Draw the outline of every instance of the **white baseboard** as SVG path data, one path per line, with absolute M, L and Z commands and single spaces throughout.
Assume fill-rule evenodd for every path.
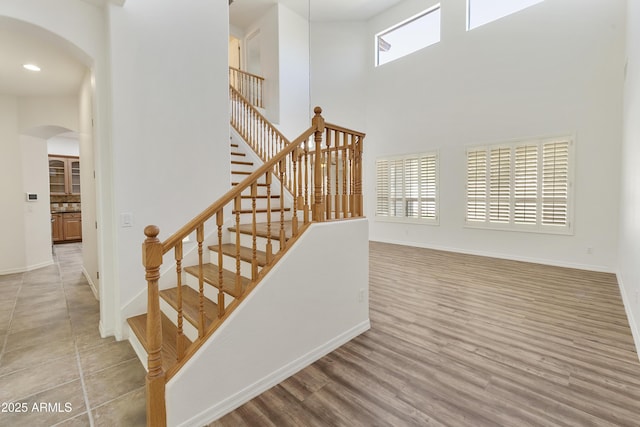
M 90 275 L 83 266 L 82 268 L 82 272 L 88 283 L 93 293 L 95 298 L 99 301 L 100 297 L 99 298 L 99 293 Z
M 54 264 L 53 259 L 40 263 L 23 267 L 4 270 L 0 271 L 0 275 L 4 275 L 22 273 L 32 271 L 41 268 L 49 266 Z
M 102 338 L 105 338 L 111 336 L 116 336 L 116 340 L 121 341 L 117 337 L 114 330 L 105 328 L 102 320 L 100 320 L 99 325 L 99 331 Z
M 390 239 L 378 240 L 372 239 L 371 241 L 394 244 L 405 246 L 415 247 L 472 255 L 509 260 L 539 264 L 568 268 L 607 273 L 616 273 L 610 267 L 568 262 L 549 259 L 534 258 L 509 254 L 465 249 L 435 245 L 430 245 L 419 242 L 409 242 Z
M 208 424 L 237 408 L 262 393 L 293 375 L 302 369 L 308 366 L 364 332 L 370 329 L 370 321 L 368 320 L 359 324 L 328 342 L 304 355 L 242 390 L 210 408 L 198 414 L 178 426 L 182 427 L 197 427 Z
M 637 320 L 634 317 L 633 311 L 631 309 L 631 301 L 629 301 L 627 296 L 621 275 L 618 273 L 616 275 L 619 287 L 620 292 L 627 317 L 636 349 L 636 351 L 639 361 L 640 359 L 640 332 Z

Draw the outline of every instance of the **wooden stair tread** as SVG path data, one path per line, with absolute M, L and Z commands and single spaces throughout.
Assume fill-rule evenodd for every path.
M 240 156 L 246 156 L 246 154 L 241 152 L 233 152 L 232 150 L 231 155 Z
M 280 195 L 269 195 L 271 196 L 263 195 L 257 195 L 256 198 L 259 199 L 265 199 L 269 198 L 274 199 L 279 199 L 280 197 Z M 250 195 L 242 195 L 241 198 L 244 199 L 252 199 L 252 196 Z
M 253 162 L 249 161 L 239 161 L 233 160 L 232 159 L 231 164 L 238 165 L 242 165 L 253 166 L 254 164 Z
M 268 185 L 265 183 L 258 183 L 257 186 L 260 187 L 265 187 Z M 232 186 L 235 186 L 239 184 L 239 182 L 231 182 Z
M 247 262 L 252 262 L 253 254 L 252 248 L 244 247 L 240 246 L 240 260 Z M 236 258 L 236 245 L 233 243 L 222 244 L 222 253 L 231 257 Z M 258 250 L 256 252 L 256 259 L 258 266 L 263 267 L 266 263 L 266 252 Z M 214 252 L 218 252 L 218 245 L 212 245 L 207 248 Z
M 242 214 L 249 214 L 253 213 L 253 209 L 241 209 L 239 212 Z M 256 209 L 256 213 L 266 213 L 269 211 L 265 208 L 263 209 Z M 278 212 L 281 210 L 280 207 L 272 207 L 271 210 L 272 214 L 274 212 Z M 282 209 L 286 212 L 290 211 L 290 208 L 284 208 Z M 234 214 L 235 215 L 237 211 L 233 209 L 232 214 Z
M 220 288 L 218 266 L 210 263 L 203 264 L 203 278 L 205 282 L 217 288 Z M 222 291 L 236 298 L 242 296 L 236 292 L 235 287 L 236 273 L 223 268 L 223 282 Z M 185 267 L 184 271 L 196 277 L 199 277 L 199 269 L 198 265 Z M 250 282 L 250 280 L 242 276 L 240 278 L 242 287 L 241 292 L 245 292 L 244 291 Z
M 271 240 L 278 240 L 280 231 L 280 221 L 271 221 Z M 259 237 L 267 238 L 267 223 L 256 223 L 256 235 Z M 238 230 L 241 234 L 252 235 L 253 233 L 251 224 L 241 224 Z M 287 239 L 291 238 L 292 234 L 292 221 L 284 221 L 285 238 Z M 236 231 L 236 226 L 229 227 L 229 231 L 234 232 Z
M 239 147 L 239 144 L 235 143 L 231 143 L 230 145 L 232 146 L 230 147 L 237 148 Z
M 176 348 L 177 332 L 177 328 L 165 314 L 161 312 L 162 338 L 162 350 L 161 354 L 162 358 L 163 368 L 165 372 L 177 363 L 177 352 Z M 148 346 L 146 337 L 147 321 L 147 313 L 139 315 L 130 318 L 126 320 L 144 348 L 148 353 Z M 184 335 L 185 345 L 186 349 L 193 343 Z
M 199 323 L 199 292 L 187 285 L 182 285 L 182 295 L 183 305 L 182 309 L 184 318 L 197 328 Z M 204 298 L 205 330 L 218 317 L 218 305 L 206 297 Z M 172 288 L 160 291 L 160 296 L 178 312 L 178 287 Z

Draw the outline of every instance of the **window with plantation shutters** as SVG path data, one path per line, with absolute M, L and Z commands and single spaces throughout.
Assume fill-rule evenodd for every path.
M 423 153 L 419 154 L 378 159 L 376 163 L 376 218 L 383 220 L 417 222 L 438 223 L 438 208 L 437 204 L 438 192 L 437 153 Z
M 489 146 L 471 147 L 467 149 L 467 185 L 466 222 L 468 226 L 501 229 L 510 229 L 568 234 L 572 232 L 571 223 L 571 180 L 572 140 L 567 137 L 559 138 L 519 142 Z

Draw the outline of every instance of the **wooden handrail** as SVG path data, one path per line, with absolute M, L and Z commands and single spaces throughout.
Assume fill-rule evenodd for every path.
M 311 126 L 293 141 L 289 141 L 279 132 L 238 92 L 231 88 L 232 102 L 238 102 L 244 115 L 241 130 L 261 128 L 261 132 L 247 131 L 242 135 L 252 147 L 257 147 L 265 163 L 164 241 L 158 240 L 159 228 L 152 225 L 145 228 L 146 239 L 143 245 L 143 259 L 148 285 L 147 340 L 148 354 L 147 395 L 148 426 L 166 426 L 165 387 L 167 379 L 174 375 L 235 309 L 238 305 L 308 227 L 309 223 L 362 216 L 361 160 L 363 133 L 325 123 L 319 107 L 315 108 Z M 176 364 L 165 373 L 162 363 L 163 336 L 158 284 L 163 256 L 173 248 L 178 286 L 175 293 L 177 301 Z M 250 224 L 252 244 L 250 249 L 243 249 L 250 254 L 251 278 L 246 280 L 240 273 L 241 256 L 240 235 L 236 230 L 234 277 L 230 280 L 228 271 L 223 270 L 223 231 L 225 212 L 233 212 L 231 219 L 238 231 L 241 227 L 241 212 L 251 214 Z M 256 205 L 258 185 L 267 186 L 266 263 L 259 269 L 256 243 L 257 235 L 257 209 Z M 183 333 L 183 292 L 182 275 L 184 270 L 189 270 L 198 278 L 197 298 L 191 289 L 187 294 L 191 302 L 190 320 L 197 329 L 197 337 L 191 344 Z M 203 253 L 205 249 L 205 225 L 215 216 L 215 232 L 209 232 L 218 252 L 217 265 L 205 264 Z M 197 266 L 183 268 L 183 240 L 195 231 L 197 236 Z M 273 175 L 279 180 L 280 187 L 279 220 L 272 220 L 271 187 Z M 205 297 L 205 268 L 210 272 L 206 280 L 218 287 L 217 306 Z M 285 232 L 285 215 L 284 196 L 288 190 L 295 200 L 291 209 L 290 231 Z M 242 198 L 251 199 L 251 210 L 242 210 Z M 225 307 L 225 291 L 235 299 Z M 278 244 L 276 249 L 272 244 L 272 232 Z M 217 307 L 217 315 L 213 318 L 211 306 Z M 299 225 L 298 211 L 302 211 L 302 225 Z M 196 297 L 197 315 L 193 312 Z
M 247 72 L 235 67 L 229 67 L 230 70 L 234 71 L 247 76 L 258 79 L 259 80 L 264 81 L 264 77 L 254 74 Z
M 171 250 L 174 246 L 192 233 L 199 226 L 208 220 L 218 211 L 222 209 L 239 195 L 267 172 L 270 172 L 278 162 L 292 152 L 296 148 L 296 144 L 300 144 L 316 131 L 312 126 L 292 142 L 291 142 L 277 155 L 263 165 L 215 202 L 208 207 L 201 213 L 168 238 L 162 243 L 163 247 L 163 254 Z
M 290 142 L 260 111 L 251 104 L 251 102 L 236 89 L 230 85 L 230 99 L 232 103 L 231 114 L 231 125 L 245 140 L 263 161 L 267 161 L 273 155 Z M 234 108 L 233 103 L 235 101 L 241 103 L 243 109 Z M 270 146 L 274 144 L 277 145 L 275 150 Z

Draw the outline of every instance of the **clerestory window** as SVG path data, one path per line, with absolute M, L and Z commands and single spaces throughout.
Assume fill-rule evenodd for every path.
M 375 35 L 376 55 L 375 65 L 379 66 L 407 55 L 440 41 L 440 4 L 422 12 Z

